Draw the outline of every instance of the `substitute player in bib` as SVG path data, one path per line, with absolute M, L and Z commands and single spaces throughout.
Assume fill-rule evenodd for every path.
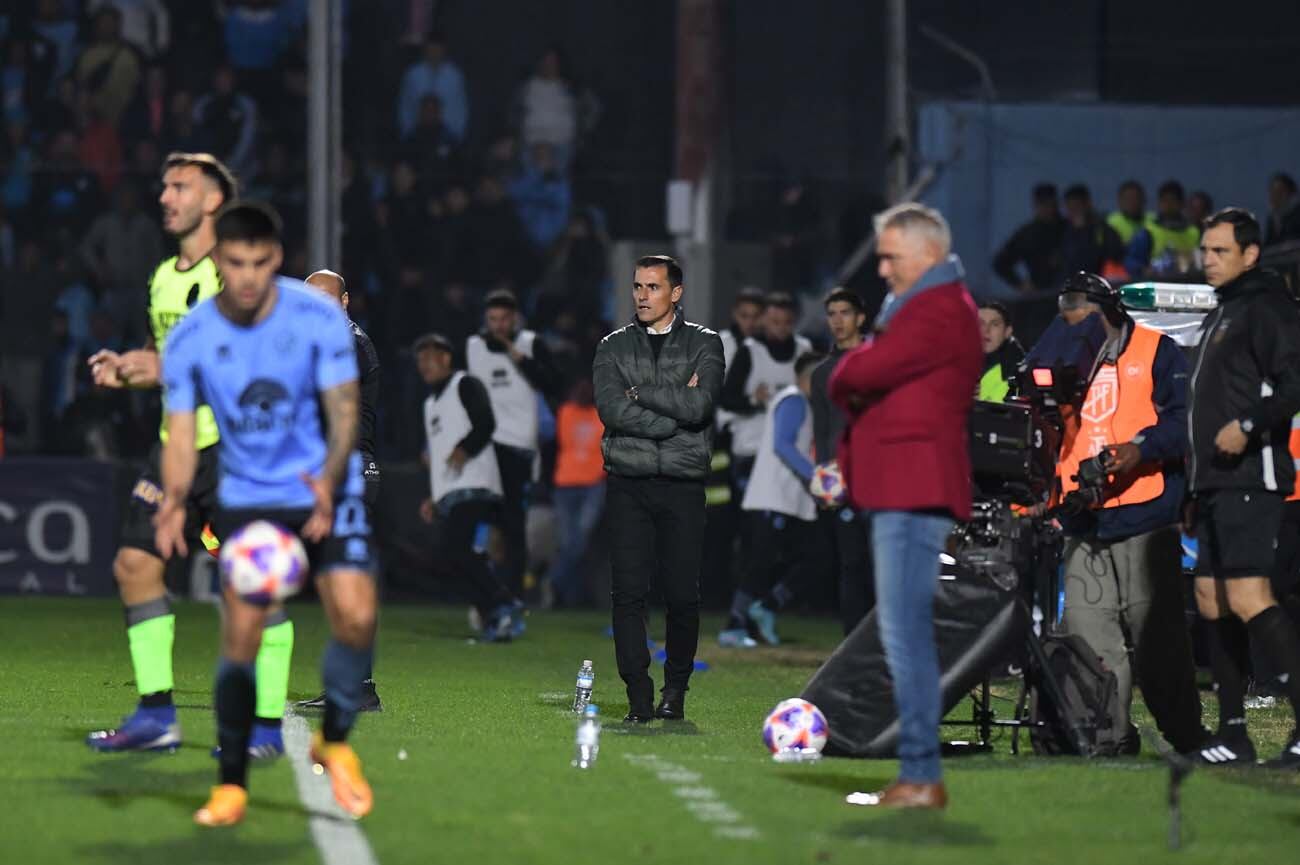
M 555 368 L 546 345 L 533 331 L 519 328 L 518 300 L 509 289 L 498 289 L 485 296 L 484 330 L 467 338 L 466 349 L 467 372 L 486 386 L 497 423 L 493 435 L 493 446 L 500 475 L 503 496 L 500 505 L 501 527 L 505 542 L 506 581 L 514 592 L 523 590 L 523 576 L 528 564 L 526 524 L 529 494 L 539 443 L 538 397 L 554 397 Z
M 423 415 L 430 479 L 430 496 L 420 504 L 420 517 L 429 524 L 439 517 L 437 557 L 469 586 L 484 642 L 507 642 L 524 634 L 523 605 L 494 574 L 486 553 L 490 529 L 498 523 L 503 490 L 496 451 L 491 445 L 497 424 L 486 386 L 472 374 L 453 369 L 454 349 L 448 340 L 437 334 L 427 334 L 416 341 L 413 348 L 420 377 L 432 391 L 424 402 Z
M 173 331 L 163 358 L 165 404 L 170 433 L 162 461 L 164 497 L 155 521 L 157 549 L 164 555 L 187 552 L 185 506 L 199 465 L 194 441 L 199 403 L 210 405 L 221 434 L 216 532 L 223 537 L 256 520 L 270 520 L 302 535 L 332 634 L 321 664 L 327 698 L 322 729 L 312 738 L 311 758 L 330 774 L 336 801 L 355 818 L 370 812 L 372 796 L 356 756 L 345 740 L 355 720 L 371 661 L 376 612 L 374 565 L 364 504 L 361 460 L 356 448 L 359 407 L 358 370 L 352 334 L 340 306 L 302 283 L 276 276 L 283 257 L 278 216 L 262 204 L 240 204 L 223 210 L 216 222 L 218 244 L 214 253 L 226 288 L 199 306 Z M 206 827 L 240 822 L 247 803 L 248 742 L 253 727 L 257 655 L 268 611 L 228 590 L 214 695 L 220 751 L 220 783 L 193 819 Z
M 91 747 L 102 752 L 175 749 L 182 740 L 173 699 L 173 647 L 175 624 L 164 585 L 164 560 L 155 546 L 152 520 L 163 496 L 159 461 L 169 430 L 164 418 L 159 443 L 151 452 L 147 467 L 134 485 L 122 531 L 121 546 L 114 560 L 114 574 L 125 609 L 129 647 L 140 702 L 136 710 L 116 729 L 93 731 L 86 740 Z M 171 153 L 164 162 L 160 199 L 164 229 L 179 242 L 179 254 L 161 262 L 150 279 L 148 308 L 151 341 L 145 348 L 120 354 L 103 350 L 88 359 L 96 385 L 113 388 L 155 388 L 159 386 L 159 357 L 173 328 L 201 301 L 219 293 L 222 282 L 210 254 L 216 242 L 214 223 L 216 213 L 236 196 L 236 182 L 224 165 L 210 154 Z M 279 724 L 284 710 L 293 644 L 293 625 L 279 606 L 267 618 L 267 630 L 258 659 L 258 725 L 250 746 L 257 757 L 272 758 L 284 752 Z M 196 411 L 194 445 L 199 449 L 196 476 L 187 500 L 186 535 L 214 549 L 216 539 L 203 528 L 211 520 L 216 504 L 218 429 L 210 409 L 202 405 Z
M 789 605 L 803 587 L 816 563 L 810 555 L 818 509 L 808 487 L 813 475 L 812 449 L 813 425 L 809 402 L 812 374 L 826 356 L 811 352 L 795 360 L 796 385 L 786 386 L 772 397 L 765 419 L 754 469 L 741 506 L 754 523 L 747 566 L 731 603 L 731 622 L 742 625 L 719 635 L 721 645 L 750 648 L 756 644 L 747 631 L 754 630 L 766 645 L 780 645 L 776 629 L 776 613 Z

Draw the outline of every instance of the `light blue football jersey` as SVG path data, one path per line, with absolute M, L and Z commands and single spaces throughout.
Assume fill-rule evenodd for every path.
M 315 499 L 301 475 L 318 476 L 324 465 L 327 449 L 320 393 L 358 378 L 353 335 L 340 305 L 297 280 L 277 276 L 278 295 L 270 315 L 251 327 L 240 326 L 222 315 L 213 298 L 199 303 L 170 333 L 162 360 L 165 411 L 188 412 L 205 403 L 212 408 L 220 431 L 218 500 L 223 508 L 311 509 Z M 336 497 L 362 494 L 363 486 L 359 452 L 352 452 L 346 478 Z

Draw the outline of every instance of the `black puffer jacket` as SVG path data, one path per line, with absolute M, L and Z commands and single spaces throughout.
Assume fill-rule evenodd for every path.
M 1287 293 L 1280 276 L 1270 271 L 1252 269 L 1218 289 L 1221 304 L 1205 318 L 1192 367 L 1190 408 L 1188 418 L 1190 438 L 1189 479 L 1192 492 L 1216 489 L 1261 489 L 1290 494 L 1296 473 L 1288 447 L 1291 419 L 1300 409 L 1300 307 Z M 1218 452 L 1213 442 L 1221 427 L 1234 420 L 1249 420 L 1253 425 L 1248 446 L 1241 456 L 1231 457 Z
M 709 473 L 716 406 L 719 402 L 724 372 L 722 344 L 716 332 L 682 318 L 681 309 L 656 359 L 646 328 L 635 321 L 603 338 L 597 349 L 593 365 L 596 408 L 605 427 L 602 445 L 606 470 L 613 475 L 632 478 L 657 477 L 703 481 Z M 698 376 L 697 387 L 686 387 L 692 376 Z M 625 394 L 634 385 L 637 389 L 635 400 Z

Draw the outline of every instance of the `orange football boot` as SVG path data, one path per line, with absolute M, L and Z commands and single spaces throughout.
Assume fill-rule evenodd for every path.
M 223 784 L 212 788 L 208 802 L 194 814 L 194 822 L 200 825 L 211 827 L 235 825 L 243 820 L 249 795 L 245 788 L 232 784 Z
M 361 770 L 361 762 L 350 745 L 345 742 L 325 742 L 322 733 L 317 731 L 313 736 L 309 754 L 318 773 L 323 771 L 329 774 L 335 798 L 339 805 L 356 820 L 371 812 L 373 802 L 372 791 Z

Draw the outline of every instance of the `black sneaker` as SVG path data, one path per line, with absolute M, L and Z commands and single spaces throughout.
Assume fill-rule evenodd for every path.
M 1219 766 L 1238 765 L 1253 765 L 1256 760 L 1255 748 L 1249 738 L 1244 736 L 1240 739 L 1227 739 L 1217 734 L 1203 744 L 1196 756 L 1197 761 L 1204 765 Z
M 382 703 L 377 693 L 377 689 L 373 680 L 365 680 L 363 683 L 363 691 L 362 698 L 358 707 L 358 711 L 363 712 L 378 712 L 382 711 Z
M 375 712 L 382 711 L 382 704 L 377 692 L 374 680 L 366 680 L 363 684 L 363 694 L 358 708 L 358 712 Z M 296 709 L 315 710 L 324 710 L 326 703 L 326 695 L 322 694 L 315 698 L 294 703 Z
M 1278 757 L 1265 763 L 1265 767 L 1272 769 L 1300 770 L 1300 731 L 1293 731 L 1287 746 Z

